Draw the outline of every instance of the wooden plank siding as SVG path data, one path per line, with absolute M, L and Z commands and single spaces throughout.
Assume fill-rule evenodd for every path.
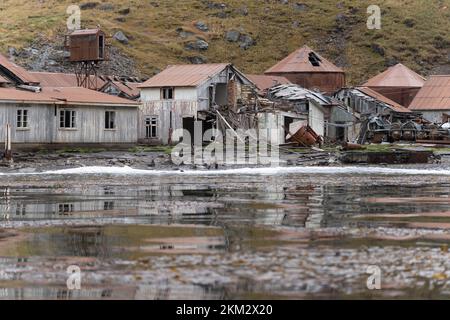
M 69 106 L 61 106 L 37 104 L 26 104 L 0 103 L 0 124 L 4 125 L 10 122 L 12 131 L 12 142 L 18 144 L 50 144 L 54 143 L 63 144 L 67 143 L 70 144 L 74 143 L 81 144 L 86 143 L 110 144 L 133 143 L 137 143 L 137 107 Z M 59 111 L 64 109 L 76 111 L 76 129 L 67 129 L 59 128 L 60 115 Z M 22 109 L 28 110 L 28 128 L 24 129 L 17 127 L 17 110 Z M 116 111 L 116 128 L 112 130 L 105 129 L 105 111 Z M 4 141 L 5 137 L 5 132 L 4 128 L 0 128 L 0 141 Z

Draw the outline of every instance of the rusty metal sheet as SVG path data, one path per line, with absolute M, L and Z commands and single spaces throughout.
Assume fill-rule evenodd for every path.
M 331 73 L 344 73 L 344 70 L 338 67 L 312 50 L 306 45 L 292 53 L 284 59 L 279 62 L 265 72 L 265 74 L 282 73 L 324 72 Z M 315 66 L 310 62 L 309 57 L 309 53 L 314 53 L 320 60 L 320 66 Z
M 379 93 L 367 87 L 357 87 L 356 89 L 369 96 L 375 99 L 383 102 L 391 106 L 392 110 L 396 112 L 403 113 L 411 113 L 411 110 L 386 97 Z
M 285 84 L 290 84 L 291 82 L 287 79 L 285 77 L 269 75 L 257 75 L 249 74 L 251 75 L 246 75 L 249 80 L 253 82 L 256 86 L 260 93 L 262 93 L 266 91 L 270 88 L 276 85 Z
M 420 88 L 425 84 L 426 79 L 412 70 L 400 63 L 396 65 L 391 67 L 367 81 L 363 86 L 366 87 L 390 87 L 413 88 Z
M 38 83 L 38 80 L 30 73 L 23 68 L 19 66 L 12 62 L 2 55 L 0 53 L 0 66 L 7 70 L 21 81 L 26 84 L 34 84 Z
M 438 75 L 434 76 L 430 76 L 429 80 L 425 83 L 421 90 L 419 91 L 409 107 L 412 110 L 422 111 L 431 110 L 450 110 L 450 75 Z
M 219 73 L 229 66 L 231 64 L 205 64 L 201 65 L 171 65 L 161 72 L 140 85 L 139 88 L 162 87 L 195 87 L 203 83 L 209 78 Z

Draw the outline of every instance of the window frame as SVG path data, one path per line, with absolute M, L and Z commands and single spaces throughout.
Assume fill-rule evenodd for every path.
M 145 117 L 145 135 L 146 139 L 159 139 L 159 116 L 157 115 L 148 115 L 146 116 Z M 154 128 L 154 135 L 152 134 L 153 132 L 152 128 Z
M 113 131 L 117 130 L 117 111 L 113 110 L 106 110 L 105 113 L 104 130 L 109 131 Z M 111 125 L 111 114 L 113 115 L 112 120 L 113 127 L 111 128 L 109 128 L 107 124 Z M 106 120 L 108 120 L 107 118 L 109 117 L 109 121 Z M 108 115 L 109 113 L 109 116 L 106 116 Z
M 30 129 L 29 124 L 29 109 L 21 108 L 19 109 L 17 109 L 16 116 L 16 128 L 19 130 L 28 130 Z
M 62 130 L 77 130 L 77 111 L 73 109 L 60 109 L 59 112 L 59 129 Z M 68 128 L 66 125 L 67 121 L 66 118 L 68 112 L 70 115 L 70 125 Z

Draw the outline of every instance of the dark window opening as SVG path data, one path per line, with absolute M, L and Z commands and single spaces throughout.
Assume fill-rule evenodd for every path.
M 104 203 L 104 211 L 107 211 L 114 210 L 114 202 L 112 201 L 107 201 L 105 202 Z
M 105 114 L 105 129 L 115 129 L 116 127 L 116 112 L 114 111 L 106 111 Z
M 28 128 L 28 110 L 24 109 L 19 109 L 21 110 L 17 110 L 17 128 Z
M 60 128 L 75 128 L 76 126 L 76 112 L 72 110 L 61 110 L 60 113 Z
M 74 205 L 72 204 L 59 204 L 59 206 L 58 211 L 59 215 L 70 215 L 73 211 L 74 213 Z
M 99 57 L 100 59 L 104 59 L 104 38 L 103 36 L 99 36 Z
M 320 58 L 313 52 L 310 52 L 309 55 L 309 60 L 313 66 L 319 67 L 321 62 L 322 62 Z
M 156 116 L 149 116 L 145 118 L 146 136 L 147 139 L 158 138 L 158 117 Z
M 162 99 L 165 100 L 173 100 L 174 98 L 174 89 L 172 88 L 162 88 Z

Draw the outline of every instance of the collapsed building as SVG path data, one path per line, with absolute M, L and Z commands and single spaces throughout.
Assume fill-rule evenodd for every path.
M 419 115 L 406 108 L 375 91 L 366 87 L 356 87 L 354 88 L 345 88 L 338 91 L 334 96 L 343 102 L 350 108 L 359 119 L 360 125 L 360 131 L 356 139 L 350 141 L 360 143 L 390 141 L 403 139 L 408 140 L 415 140 L 415 133 L 418 129 L 415 125 L 415 120 L 419 118 Z
M 273 122 L 265 125 L 269 127 L 276 127 L 278 123 L 282 123 L 282 127 L 287 135 L 287 141 L 306 125 L 313 130 L 317 135 L 330 141 L 345 140 L 353 137 L 354 133 L 352 128 L 356 120 L 355 117 L 343 103 L 336 99 L 314 91 L 290 84 L 292 85 L 280 85 L 269 89 L 268 99 L 273 102 L 272 111 L 265 109 L 266 113 L 259 116 L 263 123 Z
M 251 81 L 231 64 L 223 64 L 187 65 L 172 65 L 139 86 L 141 90 L 141 105 L 139 113 L 139 122 L 138 129 L 140 142 L 156 144 L 173 144 L 172 133 L 178 129 L 185 129 L 193 135 L 196 120 L 203 120 L 203 132 L 212 128 L 215 123 L 218 129 L 217 117 L 222 118 L 219 109 L 224 108 L 237 114 L 238 105 L 243 100 L 244 86 L 254 87 Z

